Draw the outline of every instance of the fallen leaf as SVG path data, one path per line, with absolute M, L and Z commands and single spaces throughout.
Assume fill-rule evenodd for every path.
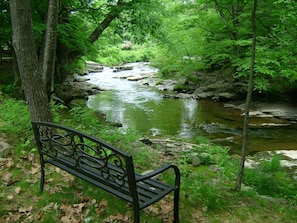
M 57 167 L 55 167 L 55 172 L 60 173 L 61 171 L 61 169 Z
M 22 216 L 22 214 L 18 213 L 13 213 L 13 215 L 11 215 L 6 218 L 5 217 L 5 222 L 19 222 L 19 221 Z
M 19 208 L 18 212 L 21 213 L 31 212 L 33 208 L 33 206 L 30 206 L 25 208 L 23 207 Z
M 120 214 L 116 214 L 118 215 L 112 215 L 107 218 L 103 220 L 103 223 L 132 223 L 132 222 L 129 218 L 128 216 Z
M 70 206 L 72 205 L 68 205 L 62 204 L 60 207 L 60 209 L 64 212 L 66 216 L 69 215 L 73 215 L 74 211 L 72 207 Z
M 2 182 L 6 185 L 10 184 L 11 179 L 12 175 L 12 173 L 8 172 L 6 172 L 2 174 Z
M 57 210 L 59 205 L 56 203 L 52 202 L 50 203 L 43 208 L 43 211 L 48 211 Z
M 61 222 L 64 223 L 77 223 L 82 222 L 76 218 L 80 217 L 84 207 L 85 207 L 86 204 L 84 203 L 80 203 L 78 204 L 70 205 L 62 204 L 60 207 L 60 209 L 64 212 L 64 216 L 61 218 Z
M 91 204 L 94 205 L 97 203 L 96 199 L 92 199 Z
M 16 187 L 14 191 L 15 191 L 16 194 L 19 194 L 21 190 L 21 187 Z
M 29 153 L 31 154 L 28 154 L 22 157 L 23 160 L 27 160 L 32 162 L 34 158 L 34 154 L 33 153 Z
M 75 209 L 74 208 L 75 212 L 76 213 L 81 213 L 83 208 L 84 206 L 85 208 L 85 203 L 81 203 L 79 204 L 75 204 L 73 205 Z
M 30 171 L 29 172 L 30 174 L 35 175 L 37 173 L 39 173 L 40 169 L 40 167 L 38 166 L 32 166 Z
M 15 166 L 15 165 L 12 159 L 8 159 L 6 163 L 6 167 L 11 168 Z
M 96 209 L 95 210 L 97 214 L 101 214 L 105 212 L 107 208 L 107 202 L 104 198 L 98 205 Z
M 162 215 L 166 215 L 170 213 L 173 209 L 173 205 L 171 201 L 170 203 L 165 201 L 166 200 L 162 200 L 161 203 L 161 213 Z
M 149 212 L 153 214 L 154 215 L 158 215 L 160 212 L 158 208 L 156 206 L 152 205 L 148 207 L 144 210 L 147 212 Z
M 9 168 L 9 169 L 15 166 L 13 161 L 12 158 L 0 158 L 0 167 L 4 167 L 2 168 L 6 167 L 4 168 Z
M 38 178 L 33 178 L 35 179 L 26 179 L 25 182 L 34 184 L 40 181 L 39 180 Z
M 200 223 L 198 222 L 203 222 L 204 219 L 202 218 L 201 213 L 197 212 L 192 215 L 192 216 L 194 220 L 194 222 Z
M 80 223 L 80 221 L 76 219 L 71 216 L 64 216 L 61 218 L 61 222 L 64 223 Z

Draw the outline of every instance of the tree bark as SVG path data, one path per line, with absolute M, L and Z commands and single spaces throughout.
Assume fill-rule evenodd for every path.
M 93 44 L 100 36 L 103 32 L 110 24 L 114 19 L 118 17 L 119 14 L 117 14 L 109 13 L 106 17 L 100 24 L 92 33 L 89 38 L 89 42 Z
M 248 137 L 249 111 L 252 98 L 253 87 L 254 85 L 255 65 L 256 45 L 256 18 L 257 0 L 254 0 L 254 2 L 251 19 L 252 29 L 253 38 L 252 45 L 251 53 L 250 72 L 248 90 L 246 99 L 245 112 L 243 128 L 243 136 L 242 151 L 239 169 L 237 181 L 235 190 L 236 189 L 237 190 L 241 188 L 242 181 L 244 172 L 244 168 L 245 160 L 247 149 Z
M 42 71 L 42 77 L 44 85 L 45 85 L 48 96 L 50 99 L 51 92 L 52 94 L 54 90 L 53 87 L 54 81 L 56 54 L 57 38 L 57 34 L 58 14 L 59 0 L 48 0 L 48 9 L 46 21 L 47 27 L 45 35 L 45 43 L 42 45 L 44 46 L 43 55 L 41 55 Z
M 49 102 L 44 85 L 42 83 L 41 67 L 39 63 L 34 39 L 34 35 L 32 25 L 32 16 L 30 4 L 30 0 L 9 0 L 10 7 L 11 17 L 13 32 L 13 44 L 15 51 L 25 96 L 28 104 L 31 120 L 38 121 L 52 121 L 52 115 L 50 109 Z
M 57 48 L 57 56 L 58 62 L 61 66 L 61 70 L 58 71 L 58 76 L 57 78 L 58 82 L 63 82 L 68 74 L 67 71 L 63 70 L 64 67 L 72 63 L 78 58 L 82 56 L 84 52 L 72 50 L 70 49 L 62 43 L 58 41 Z M 139 1 L 133 1 L 128 3 L 124 3 L 120 1 L 118 1 L 117 5 L 113 6 L 110 11 L 110 12 L 106 14 L 105 18 L 103 20 L 94 30 L 90 35 L 88 39 L 88 41 L 92 44 L 98 40 L 103 32 L 105 31 L 112 22 L 112 21 L 118 17 L 120 13 L 124 10 L 124 6 L 128 7 L 127 6 L 128 4 L 132 5 L 132 3 L 136 3 Z
M 107 14 L 104 20 L 98 25 L 89 37 L 89 42 L 92 44 L 99 39 L 100 36 L 104 31 L 111 23 L 114 19 L 118 17 L 119 14 L 115 14 L 111 12 L 112 13 Z M 77 51 L 73 51 L 68 53 L 67 63 L 68 63 L 67 65 L 72 63 L 74 60 L 83 55 L 83 52 Z M 63 51 L 68 50 L 68 51 L 70 50 L 66 47 Z M 64 65 L 63 63 L 62 65 Z

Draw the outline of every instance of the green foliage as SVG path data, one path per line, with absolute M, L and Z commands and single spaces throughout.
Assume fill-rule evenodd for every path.
M 60 23 L 58 27 L 60 41 L 64 43 L 72 51 L 76 51 L 81 52 L 85 55 L 87 59 L 97 61 L 102 64 L 107 65 L 116 65 L 127 62 L 146 61 L 151 57 L 151 50 L 146 47 L 139 47 L 138 44 L 144 45 L 150 41 L 152 37 L 161 38 L 162 34 L 161 28 L 162 14 L 163 9 L 158 1 L 154 0 L 148 1 L 124 1 L 119 7 L 117 1 L 106 3 L 106 1 L 91 1 L 87 3 L 83 1 L 76 1 L 73 3 L 69 1 L 62 1 L 65 8 L 70 11 L 65 10 L 62 15 L 65 21 Z M 100 28 L 100 24 L 107 16 L 111 11 L 115 14 L 119 14 L 102 34 L 100 35 L 98 40 L 91 44 L 89 41 L 89 35 Z M 125 41 L 129 41 L 133 43 L 133 52 L 122 51 L 121 46 Z
M 75 106 L 77 107 L 73 107 L 70 111 L 70 115 L 72 122 L 76 123 L 80 123 L 76 128 L 80 130 L 88 129 L 91 125 L 94 126 L 100 127 L 101 124 L 99 118 L 97 121 L 94 117 L 94 113 L 89 109 L 88 109 L 84 106 Z
M 65 70 L 70 74 L 83 74 L 86 70 L 86 64 L 85 59 L 87 58 L 83 57 L 81 58 L 76 60 L 72 63 L 68 65 L 64 66 L 64 70 Z M 88 61 L 88 58 L 87 59 Z
M 228 164 L 227 160 L 230 160 L 230 157 L 228 153 L 228 149 L 221 147 L 222 146 L 213 145 L 210 143 L 199 143 L 198 146 L 189 151 L 183 151 L 182 155 L 182 159 L 180 159 L 180 162 L 186 164 L 190 164 L 195 153 L 196 155 L 197 153 L 197 158 L 198 156 L 202 165 L 210 165 L 214 164 L 220 166 L 227 166 Z
M 133 45 L 132 49 L 130 50 L 122 50 L 120 45 L 115 46 L 109 45 L 104 45 L 102 44 L 100 52 L 100 54 L 95 57 L 88 57 L 88 59 L 92 60 L 104 65 L 109 66 L 120 65 L 118 64 L 127 63 L 141 61 L 149 61 L 151 57 L 152 58 L 154 57 L 153 46 L 152 42 L 148 42 L 148 43 L 140 45 Z M 99 45 L 101 45 L 100 42 L 99 40 Z
M 191 86 L 182 84 L 181 82 L 180 84 L 176 84 L 174 87 L 174 91 L 183 92 L 187 92 L 192 90 L 193 88 Z
M 2 97 L 0 94 L 0 138 L 3 137 L 8 139 L 9 143 L 13 144 L 15 149 L 15 153 L 24 154 L 31 152 L 30 147 L 30 145 L 33 140 L 33 136 L 31 132 L 31 126 L 30 117 L 27 106 L 24 101 L 12 99 L 13 98 Z
M 296 182 L 292 182 L 286 171 L 282 167 L 280 163 L 280 155 L 276 155 L 269 161 L 265 161 L 261 162 L 258 166 L 253 169 L 245 168 L 244 180 L 245 184 L 252 186 L 257 192 L 261 194 L 266 195 L 277 197 L 288 197 L 292 199 L 296 197 Z
M 9 85 L 0 85 L 0 92 L 4 92 L 2 93 L 6 94 L 10 95 L 18 90 L 18 88 L 12 84 L 7 84 Z
M 11 46 L 11 42 L 12 30 L 10 25 L 11 21 L 10 20 L 9 5 L 9 1 L 1 1 L 0 4 L 1 13 L 0 14 L 1 27 L 0 32 L 0 52 L 4 46 L 9 47 Z
M 253 1 L 225 0 L 221 1 L 207 0 L 185 1 L 159 1 L 155 0 L 145 1 L 124 1 L 120 7 L 116 5 L 118 1 L 106 1 L 102 0 L 92 1 L 74 0 L 76 1 L 62 0 L 60 9 L 58 31 L 59 44 L 63 43 L 68 49 L 70 54 L 80 52 L 85 55 L 87 59 L 97 61 L 105 65 L 117 65 L 121 63 L 139 61 L 146 61 L 151 60 L 164 76 L 178 75 L 177 77 L 190 78 L 198 71 L 204 71 L 208 72 L 219 71 L 233 72 L 235 78 L 248 78 L 250 66 L 251 31 L 250 17 Z M 296 25 L 297 19 L 297 2 L 285 0 L 271 0 L 267 1 L 259 1 L 257 13 L 257 33 L 255 90 L 276 93 L 285 89 L 296 89 L 297 73 L 296 68 L 297 60 Z M 35 0 L 31 2 L 35 35 L 38 47 L 41 48 L 42 35 L 45 29 L 44 20 L 46 13 L 46 3 Z M 8 1 L 2 1 L 0 5 L 2 12 L 0 17 L 3 27 L 0 32 L 0 46 L 11 46 L 11 29 L 10 25 Z M 110 11 L 119 15 L 100 36 L 99 40 L 92 45 L 89 41 L 89 37 L 92 32 L 100 27 L 100 23 L 104 20 Z M 121 51 L 121 45 L 126 41 L 130 41 L 135 45 L 131 51 Z M 74 67 L 67 67 L 68 71 L 75 72 Z
M 80 18 L 75 17 L 71 18 L 71 23 L 63 23 L 59 24 L 57 28 L 59 37 L 60 37 L 59 40 L 66 46 L 73 51 L 78 51 L 83 53 L 84 54 L 90 54 L 95 53 L 95 50 L 92 45 L 88 40 L 88 36 L 86 35 L 85 24 L 85 22 Z
M 121 59 L 119 55 L 120 49 L 118 47 L 112 46 L 108 46 L 101 50 L 99 58 L 95 60 L 97 61 L 101 64 L 107 65 L 109 66 L 113 65 L 117 65 L 121 63 Z
M 31 221 L 40 222 L 57 222 L 69 216 L 64 210 L 77 211 L 71 218 L 81 221 L 102 222 L 109 216 L 114 216 L 118 213 L 122 216 L 131 216 L 131 209 L 127 207 L 127 203 L 91 185 L 62 172 L 58 172 L 57 169 L 46 166 L 46 184 L 42 196 L 39 192 L 40 165 L 38 155 L 35 146 L 26 103 L 0 95 L 0 137 L 9 140 L 14 148 L 10 157 L 1 159 L 0 196 L 3 205 L 0 205 L 0 221 L 7 222 L 16 216 L 19 222 L 26 221 L 29 213 Z M 253 190 L 237 192 L 230 191 L 231 186 L 234 182 L 235 163 L 237 164 L 237 159 L 232 160 L 226 149 L 211 144 L 205 139 L 197 137 L 196 142 L 198 146 L 191 152 L 200 154 L 207 153 L 209 162 L 204 162 L 212 165 L 202 165 L 196 168 L 181 161 L 178 165 L 181 171 L 181 182 L 180 211 L 181 219 L 186 222 L 196 222 L 202 219 L 211 222 L 231 221 L 236 222 L 255 222 L 266 220 L 270 222 L 278 218 L 282 222 L 294 222 L 296 216 L 296 193 L 288 196 L 293 199 L 291 203 L 281 202 L 277 205 L 269 199 L 256 195 Z M 89 110 L 86 106 L 82 105 L 69 111 L 64 106 L 52 105 L 55 122 L 81 130 L 109 142 L 133 155 L 136 167 L 140 170 L 152 169 L 165 163 L 175 163 L 177 158 L 188 154 L 178 153 L 176 157 L 163 156 L 163 152 L 137 143 L 139 136 L 133 132 L 121 133 L 117 128 L 108 126 L 99 115 Z M 288 190 L 297 187 L 295 182 L 289 181 L 279 163 L 279 157 L 275 157 L 272 161 L 264 161 L 258 170 L 267 174 L 274 173 L 269 177 L 270 181 L 275 181 L 274 177 L 279 179 L 278 183 L 282 182 L 282 195 L 286 195 Z M 161 203 L 141 213 L 143 220 L 149 222 L 164 222 L 168 217 L 168 208 L 172 201 L 172 197 L 167 198 Z M 169 183 L 173 183 L 173 176 L 170 172 L 161 177 Z M 253 178 L 258 178 L 258 172 L 253 172 L 248 180 L 252 182 Z M 15 207 L 22 211 L 16 211 Z M 249 220 L 245 221 L 247 215 Z M 82 209 L 77 208 L 81 205 Z M 161 214 L 164 218 L 160 219 Z
M 138 0 L 133 3 L 127 4 L 124 11 L 119 18 L 121 22 L 121 29 L 122 31 L 120 35 L 124 37 L 131 37 L 123 40 L 130 40 L 136 43 L 141 43 L 141 44 L 146 42 L 152 38 L 161 40 L 165 38 L 164 36 L 165 34 L 162 26 L 162 22 L 164 17 L 164 8 L 161 2 L 156 0 L 144 1 Z
M 195 143 L 200 144 L 210 144 L 210 140 L 205 137 L 199 136 L 198 135 L 195 139 Z
M 159 68 L 164 75 L 188 74 L 190 76 L 196 73 L 194 71 L 222 71 L 233 72 L 234 78 L 247 78 L 250 72 L 251 27 L 250 20 L 252 5 L 252 1 L 233 1 L 226 0 L 222 1 L 200 0 L 198 1 L 166 1 L 165 5 L 167 12 L 167 18 L 163 20 L 166 28 L 168 42 L 163 46 L 159 48 L 154 62 Z M 268 1 L 259 1 L 257 13 L 257 37 L 255 74 L 255 90 L 276 93 L 285 89 L 291 89 L 295 88 L 297 79 L 296 66 L 297 61 L 296 53 L 297 45 L 295 40 L 297 36 L 296 25 L 297 2 L 281 0 L 272 0 Z
M 72 126 L 76 129 L 87 133 L 91 135 L 96 136 L 101 139 L 124 150 L 131 149 L 129 147 L 130 143 L 136 141 L 140 136 L 133 132 L 127 131 L 125 137 L 123 137 L 123 133 L 119 130 L 119 128 L 111 125 L 107 125 L 105 121 L 101 115 L 96 113 L 88 108 L 84 105 L 80 106 L 76 106 L 70 110 L 69 118 L 64 120 L 65 125 Z
M 0 96 L 0 108 L 1 132 L 9 135 L 13 136 L 13 134 L 17 135 L 21 135 L 25 138 L 27 137 L 27 133 L 30 129 L 31 128 L 30 117 L 27 106 L 24 101 L 12 99 L 13 98 L 8 98 Z
M 224 196 L 224 191 L 222 190 L 218 191 L 217 186 L 216 184 L 211 184 L 208 180 L 204 180 L 203 177 L 198 180 L 195 180 L 191 183 L 189 188 L 192 193 L 191 192 L 190 198 L 193 202 L 193 205 L 200 205 L 202 206 L 204 211 L 215 211 L 222 210 L 228 203 Z
M 234 162 L 231 160 L 227 149 L 209 143 L 208 140 L 199 137 L 197 140 L 199 144 L 193 150 L 189 151 L 184 151 L 182 154 L 182 158 L 178 161 L 183 165 L 181 171 L 183 176 L 185 176 L 184 181 L 182 181 L 183 187 L 187 191 L 191 191 L 191 193 L 186 195 L 190 201 L 193 206 L 201 206 L 204 211 L 218 211 L 224 209 L 225 206 L 229 204 L 229 199 L 226 199 L 226 192 L 223 188 L 227 181 L 234 178 Z M 191 168 L 191 161 L 195 153 L 200 159 L 202 165 L 197 169 Z M 213 172 L 211 168 L 212 167 L 216 168 L 217 171 Z M 208 179 L 216 179 L 212 181 Z M 218 188 L 222 188 L 219 191 Z

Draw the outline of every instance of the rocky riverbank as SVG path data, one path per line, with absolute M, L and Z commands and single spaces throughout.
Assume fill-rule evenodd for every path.
M 157 69 L 156 72 L 146 73 L 142 73 L 119 76 L 121 78 L 136 82 L 140 84 L 158 88 L 160 90 L 166 92 L 163 97 L 172 98 L 193 98 L 198 100 L 207 99 L 223 103 L 225 107 L 232 107 L 244 111 L 245 107 L 245 97 L 247 84 L 243 82 L 238 82 L 223 75 L 211 74 L 205 74 L 199 73 L 197 80 L 201 80 L 196 83 L 190 83 L 184 80 L 168 80 L 157 77 Z M 97 94 L 106 89 L 100 89 L 97 85 L 91 84 L 86 81 L 90 80 L 84 75 L 74 75 L 68 77 L 64 84 L 57 89 L 57 98 L 67 104 L 76 99 L 87 99 L 89 95 Z M 256 98 L 251 107 L 250 116 L 259 117 L 274 117 L 278 119 L 289 121 L 281 124 L 297 123 L 297 108 L 294 103 L 288 103 L 272 101 L 273 102 L 264 102 L 258 98 Z M 93 72 L 103 72 L 104 67 L 94 62 L 87 62 L 87 71 L 83 72 L 86 74 Z M 117 73 L 126 70 L 132 70 L 134 66 L 128 65 L 113 67 L 113 72 Z
M 159 151 L 163 151 L 165 157 L 170 157 L 176 159 L 183 159 L 194 167 L 202 165 L 206 163 L 211 164 L 214 160 L 218 160 L 221 158 L 209 153 L 203 149 L 209 145 L 205 144 L 195 144 L 167 138 L 155 138 L 151 139 L 143 138 L 139 141 Z M 297 180 L 297 150 L 279 150 L 271 152 L 269 151 L 260 152 L 252 156 L 247 156 L 246 159 L 245 166 L 248 168 L 254 168 L 258 165 L 265 160 L 270 160 L 276 154 L 280 155 L 280 162 L 282 166 L 288 169 L 288 171 L 292 173 L 293 178 Z M 239 161 L 240 158 L 239 155 L 233 154 L 233 156 L 237 156 Z M 196 152 L 200 150 L 204 152 Z
M 145 85 L 158 88 L 159 90 L 166 91 L 165 97 L 172 98 L 189 98 L 189 97 L 197 99 L 210 99 L 216 101 L 228 101 L 237 99 L 243 95 L 246 90 L 246 85 L 235 81 L 223 75 L 211 74 L 206 75 L 202 73 L 197 74 L 197 78 L 198 82 L 192 83 L 185 80 L 167 80 L 157 77 L 157 72 L 153 73 L 146 73 L 120 76 L 121 78 L 136 82 Z M 59 87 L 57 92 L 57 96 L 67 103 L 68 102 L 74 99 L 80 98 L 85 98 L 89 95 L 96 94 L 104 89 L 98 89 L 98 87 L 86 82 L 88 79 L 81 75 L 68 76 L 63 86 Z M 87 62 L 87 69 L 84 74 L 95 72 L 100 72 L 105 68 L 94 62 Z M 134 68 L 128 64 L 123 66 L 112 67 L 114 72 L 120 72 L 124 70 L 131 70 Z
M 140 84 L 155 87 L 165 92 L 164 97 L 173 98 L 193 98 L 199 100 L 206 99 L 216 101 L 223 104 L 226 107 L 230 107 L 241 110 L 243 115 L 245 109 L 244 96 L 246 89 L 246 84 L 237 82 L 232 79 L 232 80 L 223 75 L 219 76 L 214 74 L 198 74 L 200 81 L 195 84 L 184 81 L 170 80 L 165 80 L 157 77 L 156 73 L 139 73 L 131 75 L 124 74 L 120 77 Z M 261 118 L 272 118 L 276 121 L 272 123 L 261 123 L 261 125 L 272 126 L 286 126 L 295 125 L 297 121 L 297 109 L 295 104 L 280 102 L 269 102 L 255 101 L 252 105 L 250 113 L 250 116 Z M 88 78 L 85 76 L 76 75 L 72 77 L 69 77 L 65 83 L 65 90 L 60 91 L 59 98 L 68 103 L 76 99 L 87 99 L 88 95 L 97 94 L 104 90 L 87 82 Z M 297 161 L 295 157 L 297 153 L 295 149 L 292 156 L 292 149 L 288 153 L 282 150 L 278 153 L 284 153 L 284 159 L 283 163 L 286 163 L 286 166 L 297 166 Z M 101 72 L 104 68 L 96 63 L 90 62 L 88 65 L 89 69 L 84 73 Z M 113 72 L 118 73 L 124 70 L 131 70 L 134 68 L 128 64 L 123 66 L 118 66 L 113 68 Z M 153 142 L 153 144 L 161 144 L 158 142 Z

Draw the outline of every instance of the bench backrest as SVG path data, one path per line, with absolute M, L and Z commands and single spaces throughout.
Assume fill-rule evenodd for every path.
M 67 127 L 52 123 L 44 122 L 32 122 L 33 129 L 39 152 L 42 166 L 46 163 L 58 164 L 67 171 L 74 171 L 79 176 L 85 176 L 90 181 L 94 180 L 94 185 L 98 184 L 102 185 L 104 189 L 116 195 L 122 196 L 127 196 L 127 200 L 131 202 L 137 201 L 136 185 L 135 180 L 135 175 L 132 156 L 123 152 L 99 139 Z

